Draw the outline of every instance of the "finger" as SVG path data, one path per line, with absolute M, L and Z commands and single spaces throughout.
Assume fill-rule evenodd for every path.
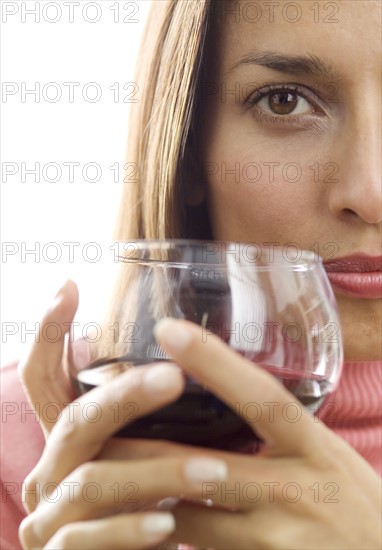
M 47 483 L 58 484 L 72 471 L 81 464 L 96 457 L 100 452 L 105 442 L 126 423 L 151 412 L 178 398 L 183 390 L 184 379 L 179 368 L 172 364 L 163 363 L 131 369 L 111 381 L 88 392 L 66 407 L 51 433 L 39 462 L 27 478 L 24 486 L 25 502 L 28 512 L 35 508 L 38 497 L 39 487 Z
M 98 457 L 99 459 L 120 460 L 134 460 L 152 458 L 164 456 L 188 456 L 192 453 L 200 451 L 200 453 L 211 456 L 217 456 L 224 459 L 226 455 L 233 454 L 228 451 L 223 451 L 190 445 L 183 444 L 165 440 L 148 440 L 136 438 L 123 439 L 121 438 L 112 438 L 106 442 Z
M 58 530 L 48 542 L 44 548 L 48 550 L 78 549 L 101 550 L 107 548 L 111 550 L 118 549 L 143 549 L 150 548 L 162 542 L 175 528 L 174 517 L 169 512 L 150 513 L 122 514 L 109 518 L 68 524 Z M 31 548 L 27 538 L 22 537 L 23 548 Z
M 158 322 L 154 330 L 157 341 L 186 372 L 221 399 L 241 416 L 246 423 L 252 426 L 253 430 L 265 440 L 269 447 L 269 452 L 275 454 L 314 453 L 319 439 L 317 435 L 318 425 L 295 397 L 273 376 L 260 367 L 244 358 L 213 334 L 203 332 L 202 328 L 188 321 L 165 318 Z M 257 409 L 258 413 L 250 418 L 247 412 L 250 406 L 252 411 Z M 292 407 L 294 413 L 292 419 L 285 411 L 291 412 Z
M 39 324 L 39 330 L 36 340 L 24 358 L 21 359 L 18 365 L 18 374 L 30 403 L 36 412 L 45 435 L 50 432 L 60 412 L 74 397 L 69 380 L 62 367 L 62 359 L 64 347 L 65 337 L 69 330 L 78 306 L 78 290 L 76 284 L 69 279 L 58 292 L 55 300 Z M 46 414 L 49 408 L 49 416 Z
M 255 544 L 256 534 L 252 528 L 252 541 L 249 540 L 248 525 L 248 518 L 246 513 L 240 513 L 217 509 L 213 507 L 207 508 L 197 504 L 182 502 L 172 509 L 172 513 L 175 518 L 176 528 L 174 532 L 168 538 L 168 543 L 185 543 L 197 548 L 214 548 L 231 550 L 234 549 L 259 549 L 266 547 Z
M 227 451 L 190 445 L 164 440 L 150 440 L 135 438 L 111 438 L 106 442 L 98 456 L 99 460 L 134 460 L 170 456 L 189 456 L 198 452 L 207 456 L 212 456 L 226 460 L 230 460 L 234 457 L 246 455 L 252 457 L 254 453 L 252 447 L 248 447 L 248 449 L 239 453 L 235 451 Z M 256 459 L 264 455 L 262 451 L 256 453 Z
M 188 445 L 180 444 L 165 440 L 150 440 L 135 438 L 112 438 L 107 441 L 98 456 L 99 459 L 118 460 L 134 460 L 152 458 L 163 456 L 188 456 L 191 452 L 195 452 L 196 447 Z M 203 452 L 207 449 L 199 448 Z
M 234 469 L 230 474 L 228 465 L 223 461 L 202 456 L 194 456 L 188 459 L 178 458 L 154 459 L 136 462 L 104 461 L 100 462 L 94 461 L 83 465 L 66 478 L 56 489 L 54 494 L 46 495 L 36 510 L 24 520 L 21 530 L 21 535 L 29 547 L 38 548 L 42 546 L 65 524 L 96 518 L 115 513 L 115 509 L 131 508 L 142 502 L 157 502 L 171 495 L 181 495 L 201 501 L 205 483 L 219 483 L 226 480 L 228 484 L 232 475 L 236 478 L 241 473 Z
M 168 544 L 181 542 L 189 544 L 193 548 L 228 550 L 234 548 L 238 550 L 262 550 L 266 548 L 287 548 L 286 541 L 290 541 L 290 529 L 275 528 L 275 524 L 283 526 L 279 519 L 278 509 L 274 506 L 268 507 L 264 510 L 255 510 L 251 512 L 234 512 L 213 507 L 206 508 L 199 504 L 182 501 L 171 511 L 175 518 L 176 530 L 167 538 Z M 293 514 L 290 521 L 294 521 Z M 291 547 L 295 548 L 292 542 Z

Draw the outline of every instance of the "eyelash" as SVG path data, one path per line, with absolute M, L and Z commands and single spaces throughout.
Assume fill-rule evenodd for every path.
M 304 99 L 311 105 L 312 103 L 316 104 L 315 109 L 316 109 L 315 113 L 317 116 L 317 99 L 312 98 L 314 92 L 307 93 L 307 89 L 294 84 L 285 84 L 283 85 L 269 85 L 256 91 L 247 101 L 250 105 L 250 110 L 255 118 L 274 124 L 290 125 L 293 124 L 299 125 L 308 123 L 307 122 L 306 118 L 312 115 L 312 113 L 307 114 L 289 115 L 273 115 L 268 112 L 256 107 L 260 100 L 277 92 L 291 92 Z

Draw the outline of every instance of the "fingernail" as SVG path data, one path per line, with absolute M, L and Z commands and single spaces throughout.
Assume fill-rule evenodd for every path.
M 53 312 L 56 308 L 61 302 L 63 298 L 64 292 L 66 286 L 68 281 L 65 281 L 65 282 L 59 289 L 53 299 L 47 307 L 48 312 Z
M 188 479 L 195 482 L 212 481 L 224 481 L 227 477 L 228 469 L 226 463 L 222 460 L 211 458 L 192 458 L 185 464 L 185 474 Z
M 164 393 L 170 389 L 176 387 L 180 384 L 180 368 L 170 363 L 161 364 L 156 365 L 148 369 L 143 375 L 143 387 L 146 392 L 151 394 L 154 393 Z
M 167 510 L 171 510 L 173 508 L 179 503 L 180 499 L 177 497 L 167 497 L 158 502 L 156 506 L 158 510 L 163 510 L 163 511 Z
M 61 296 L 62 295 L 65 288 L 68 282 L 68 278 L 64 283 L 59 289 L 56 294 L 54 298 L 56 299 L 57 298 Z
M 162 513 L 146 513 L 143 518 L 141 522 L 141 527 L 143 532 L 150 535 L 157 535 L 171 533 L 175 528 L 175 520 L 171 513 L 164 512 Z
M 172 318 L 167 317 L 162 319 L 156 323 L 153 330 L 156 338 L 160 343 L 162 343 L 171 350 L 176 351 L 182 351 L 188 344 L 191 341 L 192 335 L 188 329 L 178 321 Z

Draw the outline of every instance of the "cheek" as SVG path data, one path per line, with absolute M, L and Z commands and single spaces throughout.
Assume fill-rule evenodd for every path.
M 297 162 L 294 153 L 272 153 L 265 151 L 258 151 L 256 155 L 231 148 L 230 152 L 221 150 L 219 161 L 211 162 L 206 175 L 209 189 L 211 219 L 214 227 L 221 227 L 223 223 L 233 228 L 244 227 L 262 231 L 284 232 L 287 227 L 289 233 L 291 228 L 311 223 L 313 213 L 317 216 L 323 191 L 315 180 L 314 170 L 310 168 L 314 163 L 313 158 Z

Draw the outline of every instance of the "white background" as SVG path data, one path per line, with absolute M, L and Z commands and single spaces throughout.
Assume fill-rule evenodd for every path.
M 125 84 L 133 82 L 137 52 L 150 4 L 150 0 L 137 0 L 133 2 L 101 0 L 94 2 L 79 0 L 70 9 L 63 0 L 52 2 L 26 0 L 14 2 L 1 1 L 1 71 L 2 85 L 1 120 L 1 158 L 2 166 L 1 201 L 1 234 L 2 246 L 1 269 L 1 364 L 17 359 L 33 341 L 35 335 L 25 332 L 33 329 L 59 288 L 69 276 L 79 282 L 86 272 L 86 257 L 96 254 L 95 248 L 83 248 L 90 242 L 104 243 L 112 242 L 116 213 L 121 190 L 121 177 L 115 182 L 115 173 L 109 166 L 124 167 L 129 109 L 135 104 L 123 101 L 139 97 L 130 95 L 133 89 L 122 89 Z M 87 163 L 96 163 L 101 178 L 97 183 L 85 181 L 97 176 L 96 170 L 89 167 L 83 177 L 82 170 Z M 70 182 L 68 162 L 81 163 L 74 170 L 74 182 Z M 40 182 L 35 182 L 35 176 L 24 172 L 37 164 Z M 74 262 L 70 261 L 69 246 L 63 242 L 81 243 L 74 249 Z M 98 90 L 93 86 L 87 87 L 88 83 L 96 83 L 102 95 L 99 101 L 91 102 Z M 57 163 L 62 171 L 62 175 L 53 168 L 45 170 L 47 163 Z M 73 88 L 72 103 L 66 83 L 80 83 Z M 40 21 L 25 11 L 36 8 Z M 26 89 L 37 89 L 37 95 L 23 94 Z M 58 91 L 62 91 L 62 97 L 52 103 Z M 36 254 L 25 254 L 26 249 L 36 250 Z M 59 247 L 46 247 L 47 243 L 57 243 Z M 5 173 L 13 169 L 18 170 L 14 175 Z M 57 250 L 61 250 L 61 259 L 56 256 Z M 119 101 L 116 95 L 118 85 L 120 92 Z M 59 176 L 58 182 L 49 181 Z

